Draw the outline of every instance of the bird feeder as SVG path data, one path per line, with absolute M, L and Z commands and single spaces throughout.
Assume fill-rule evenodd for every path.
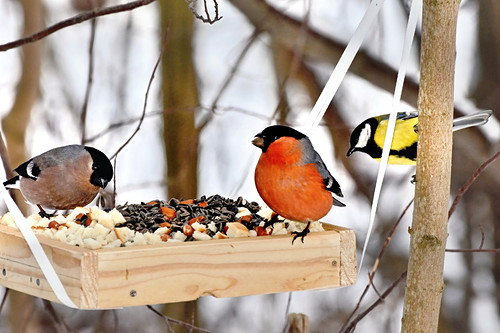
M 336 288 L 355 284 L 357 272 L 355 236 L 353 230 L 323 223 L 325 231 L 309 233 L 302 244 L 299 238 L 293 245 L 291 235 L 279 235 L 199 241 L 113 248 L 89 249 L 68 244 L 41 236 L 37 237 L 72 301 L 81 309 L 100 309 L 195 300 L 202 296 L 228 297 L 318 289 Z M 23 236 L 16 228 L 0 225 L 0 285 L 52 301 L 59 302 L 34 258 Z

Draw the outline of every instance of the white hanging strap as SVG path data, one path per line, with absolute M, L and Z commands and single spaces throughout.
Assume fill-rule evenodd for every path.
M 401 61 L 398 72 L 394 95 L 392 109 L 390 113 L 386 135 L 381 159 L 377 177 L 367 233 L 364 244 L 358 270 L 360 273 L 363 262 L 368 243 L 370 238 L 375 218 L 381 191 L 383 181 L 387 165 L 395 127 L 397 114 L 401 97 L 404 80 L 410 55 L 410 52 L 413 41 L 416 28 L 417 22 L 422 10 L 422 5 L 421 0 L 414 0 L 411 7 L 405 36 Z
M 62 283 L 54 269 L 51 263 L 25 217 L 17 205 L 11 197 L 3 184 L 0 184 L 0 190 L 2 197 L 6 204 L 16 224 L 26 241 L 33 255 L 46 279 L 59 301 L 65 305 L 72 308 L 78 308 L 69 297 Z
M 345 49 L 337 64 L 309 115 L 306 121 L 306 126 L 313 127 L 319 124 L 348 70 L 354 58 L 357 53 L 364 38 L 369 32 L 374 20 L 378 13 L 384 1 L 385 0 L 372 0 L 369 7 L 356 30 Z

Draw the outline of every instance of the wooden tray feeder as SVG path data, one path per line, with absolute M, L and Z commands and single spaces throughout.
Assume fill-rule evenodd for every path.
M 187 242 L 93 250 L 82 248 L 40 236 L 38 238 L 73 302 L 81 309 L 100 309 L 195 300 L 201 296 L 232 297 L 248 295 L 343 287 L 355 283 L 357 274 L 355 234 L 352 230 L 323 223 L 325 231 L 309 233 L 302 244 L 299 239 L 292 244 L 290 235 L 268 236 Z M 46 280 L 20 232 L 8 226 L 0 225 L 0 285 L 48 300 L 59 302 Z

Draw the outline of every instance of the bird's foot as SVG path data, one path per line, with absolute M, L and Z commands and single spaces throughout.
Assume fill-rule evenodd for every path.
M 37 204 L 38 209 L 39 207 L 39 212 L 38 214 L 43 218 L 47 218 L 49 219 L 55 215 L 55 213 L 51 214 L 47 213 L 42 207 L 40 204 Z
M 268 228 L 266 227 L 273 226 L 274 223 L 280 222 L 279 218 L 278 220 L 279 215 L 275 213 L 274 212 L 269 220 L 264 220 L 263 230 Z
M 305 228 L 301 232 L 295 231 L 291 233 L 294 237 L 292 241 L 292 246 L 294 242 L 299 236 L 301 238 L 301 242 L 304 243 L 304 237 L 311 231 L 309 230 L 310 224 L 311 223 L 309 220 Z
M 417 175 L 413 175 L 411 178 L 410 183 L 413 185 L 415 185 L 416 181 L 417 183 L 416 176 Z

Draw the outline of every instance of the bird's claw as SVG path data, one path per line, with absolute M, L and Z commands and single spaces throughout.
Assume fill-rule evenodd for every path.
M 310 231 L 309 229 L 310 223 L 309 221 L 306 226 L 301 232 L 295 231 L 291 233 L 294 237 L 292 241 L 292 246 L 294 242 L 299 236 L 301 238 L 301 242 L 304 243 L 304 238 Z
M 39 212 L 38 214 L 43 218 L 47 218 L 49 219 L 55 215 L 56 214 L 50 214 L 45 211 L 40 204 L 37 204 L 38 209 L 39 207 Z
M 274 212 L 269 220 L 264 220 L 264 223 L 263 228 L 265 229 L 270 226 L 275 225 L 273 224 L 280 221 L 278 217 L 280 216 Z

